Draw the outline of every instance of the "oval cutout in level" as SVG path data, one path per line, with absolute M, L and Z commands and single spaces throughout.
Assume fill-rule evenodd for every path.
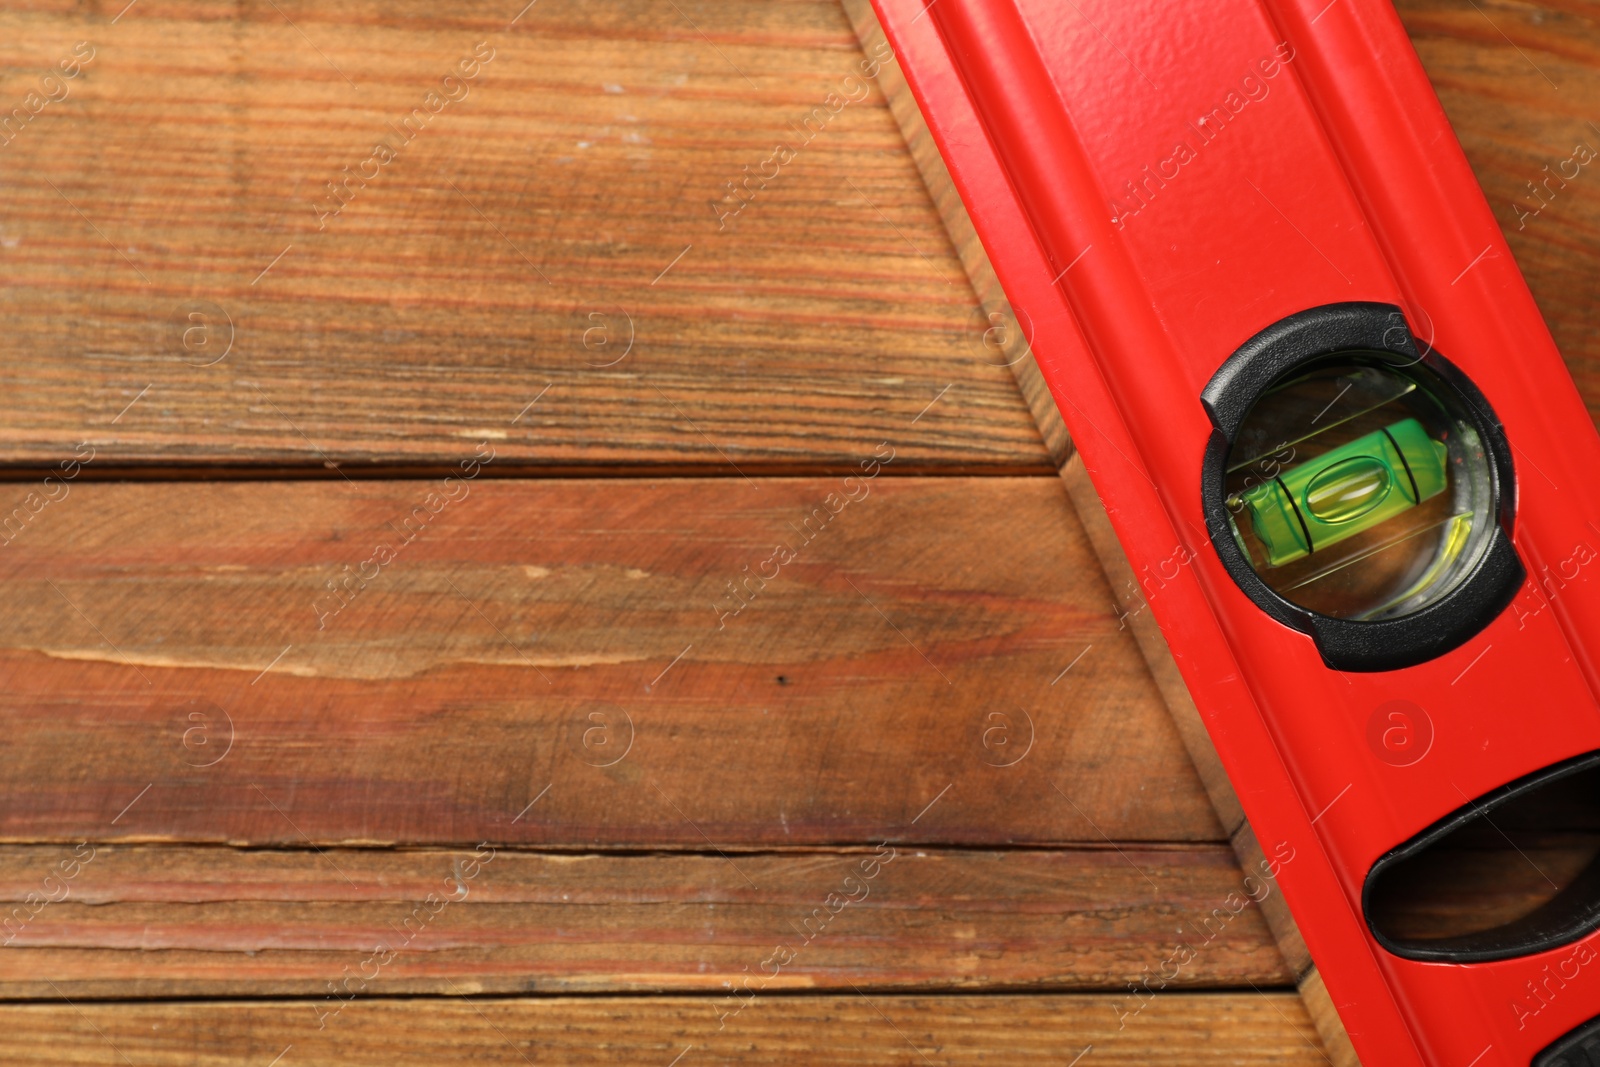
M 1375 939 L 1392 954 L 1412 960 L 1463 963 L 1508 959 L 1567 945 L 1600 927 L 1600 752 L 1589 753 L 1525 776 L 1467 804 L 1379 859 L 1368 873 L 1363 892 L 1363 911 Z

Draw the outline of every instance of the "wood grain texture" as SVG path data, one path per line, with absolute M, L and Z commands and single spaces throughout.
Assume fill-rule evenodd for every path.
M 889 845 L 828 852 L 687 855 L 537 854 L 490 848 L 443 851 L 333 850 L 292 852 L 103 846 L 0 849 L 0 998 L 82 999 L 262 995 L 325 996 L 473 993 L 706 992 L 723 1012 L 739 1006 L 719 999 L 731 986 L 765 995 L 786 991 L 1029 989 L 1116 991 L 1149 980 L 1151 990 L 1282 985 L 1291 979 L 1226 845 L 1078 849 L 1062 851 L 927 851 Z M 1184 963 L 1163 967 L 1182 944 L 1192 950 Z
M 510 842 L 546 846 L 709 847 L 879 841 L 982 844 L 1224 839 L 1055 478 L 889 479 L 801 479 L 456 483 L 457 502 L 426 510 L 441 482 L 73 484 L 0 547 L 0 586 L 17 610 L 0 614 L 0 720 L 10 745 L 0 769 L 0 833 L 7 841 L 149 839 L 269 844 Z M 780 543 L 797 552 L 771 582 L 749 581 L 739 614 L 728 583 L 765 570 Z M 428 525 L 407 545 L 398 534 L 417 509 Z M 390 564 L 367 566 L 379 545 L 396 546 Z M 342 608 L 328 582 L 351 577 Z
M 984 322 L 876 86 L 860 79 L 861 53 L 837 2 L 625 0 L 600 6 L 547 0 L 510 24 L 521 3 L 280 3 L 260 5 L 144 0 L 124 15 L 62 3 L 10 4 L 0 16 L 0 117 L 42 91 L 62 96 L 0 131 L 0 318 L 12 352 L 0 394 L 0 463 L 49 466 L 88 439 L 104 467 L 362 468 L 453 464 L 464 442 L 495 435 L 507 466 L 536 470 L 809 472 L 844 467 L 892 432 L 908 469 L 1027 472 L 1049 469 L 1042 445 L 1006 370 L 983 347 Z M 734 218 L 726 184 L 762 170 L 780 141 L 795 153 Z M 35 83 L 85 40 L 94 57 L 54 91 Z M 429 92 L 466 94 L 432 114 Z M 377 162 L 376 141 L 395 149 L 392 162 Z M 478 68 L 464 83 L 456 70 L 464 57 Z
M 761 999 L 720 1032 L 703 998 L 356 1001 L 319 1031 L 316 1002 L 0 1005 L 0 1044 L 16 1067 L 212 1067 L 223 1064 L 266 1064 L 281 1053 L 283 1067 L 406 1067 L 464 1062 L 522 1067 L 529 1063 L 578 1065 L 819 1064 L 871 1067 L 978 1064 L 1003 1067 L 1069 1062 L 1093 1045 L 1090 1062 L 1150 1066 L 1307 1067 L 1326 1063 L 1304 1009 L 1293 994 L 1248 992 L 1231 994 L 1163 994 L 1119 1030 L 1119 999 L 1105 996 L 804 996 Z
M 1600 419 L 1600 305 L 1594 300 L 1593 279 L 1600 268 L 1600 132 L 1600 13 L 1593 5 L 1562 0 L 1540 3 L 1491 0 L 1464 6 L 1441 0 L 1399 0 L 1398 9 L 1490 204 L 1593 417 Z M 1580 165 L 1573 152 L 1585 146 L 1592 162 Z

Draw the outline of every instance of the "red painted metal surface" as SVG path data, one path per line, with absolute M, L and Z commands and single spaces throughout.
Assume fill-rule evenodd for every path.
M 1600 1010 L 1600 960 L 1600 934 L 1529 958 L 1469 965 L 1410 962 L 1385 952 L 1370 935 L 1359 906 L 1364 876 L 1378 857 L 1474 796 L 1600 744 L 1595 652 L 1600 650 L 1600 585 L 1581 572 L 1550 599 L 1531 583 L 1600 543 L 1600 442 L 1395 13 L 1384 0 L 933 0 L 876 0 L 878 11 L 966 205 L 1250 818 L 1269 855 L 1282 842 L 1294 855 L 1277 876 L 1359 1053 L 1368 1064 L 1527 1065 L 1533 1053 Z M 1475 638 L 1435 660 L 1402 670 L 1346 674 L 1326 668 L 1309 638 L 1270 619 L 1241 592 L 1210 548 L 1198 483 L 1211 426 L 1198 396 L 1219 365 L 1258 330 L 1305 308 L 1357 299 L 1403 306 L 1412 329 L 1475 380 L 1502 419 L 1516 468 L 1515 546 L 1531 578 L 1516 602 Z M 1435 727 L 1432 751 L 1408 767 L 1381 760 L 1367 738 L 1371 713 L 1396 698 L 1421 705 Z

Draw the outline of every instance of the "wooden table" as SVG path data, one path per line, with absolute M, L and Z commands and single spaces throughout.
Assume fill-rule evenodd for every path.
M 1012 379 L 984 342 L 985 320 L 878 86 L 847 82 L 861 49 L 837 2 L 612 1 L 460 4 L 114 2 L 9 4 L 0 15 L 0 311 L 10 349 L 0 399 L 0 567 L 8 609 L 0 618 L 0 894 L 0 1060 L 13 1064 L 849 1063 L 1322 1064 L 1322 1048 L 1258 909 L 1227 910 L 1239 869 Z M 1583 170 L 1541 207 L 1526 187 L 1600 134 L 1600 11 L 1588 4 L 1406 0 L 1401 11 L 1586 398 L 1600 407 L 1599 180 Z M 833 93 L 846 101 L 736 216 L 723 196 Z M 1198 949 L 1155 994 L 1177 943 Z

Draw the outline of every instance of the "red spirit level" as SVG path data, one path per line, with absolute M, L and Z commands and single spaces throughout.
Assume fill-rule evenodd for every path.
M 1277 875 L 1357 1050 L 1368 1064 L 1600 1066 L 1600 664 L 1600 584 L 1590 580 L 1600 541 L 1600 442 L 1393 10 L 1382 0 L 874 0 L 926 118 L 1135 571 L 1162 576 L 1146 593 L 1259 839 L 1294 846 Z

